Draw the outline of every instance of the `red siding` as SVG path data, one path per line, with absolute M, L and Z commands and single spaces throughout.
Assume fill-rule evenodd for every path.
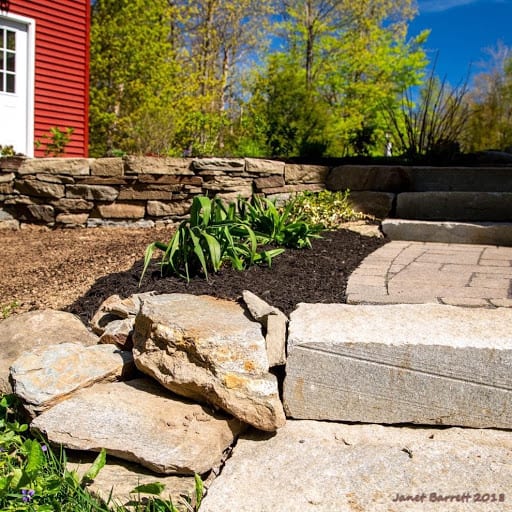
M 74 129 L 70 143 L 66 149 L 65 156 L 85 157 L 88 153 L 88 108 L 90 0 L 9 0 L 9 12 L 35 19 L 36 23 L 34 126 L 34 135 L 36 140 L 48 133 L 50 128 L 56 126 L 62 129 L 69 127 Z M 35 156 L 44 156 L 44 149 L 35 149 Z

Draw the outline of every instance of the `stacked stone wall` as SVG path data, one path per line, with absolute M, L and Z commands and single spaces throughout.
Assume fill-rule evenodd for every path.
M 187 215 L 195 195 L 219 196 L 227 201 L 257 193 L 279 201 L 301 191 L 350 190 L 351 205 L 357 210 L 377 217 L 422 218 L 442 217 L 451 220 L 512 221 L 512 167 L 428 167 L 340 165 L 336 166 L 293 164 L 281 161 L 246 158 L 180 158 L 138 157 L 87 159 L 44 158 L 35 159 L 0 157 L 0 228 L 17 228 L 26 224 L 42 224 L 51 227 L 137 226 L 144 227 L 177 222 Z
M 208 158 L 198 159 L 149 157 L 127 157 L 123 158 L 82 159 L 45 158 L 39 159 L 11 158 L 0 158 L 0 226 L 14 228 L 24 224 L 42 224 L 51 227 L 92 227 L 106 225 L 148 227 L 164 223 L 174 223 L 187 215 L 194 196 L 201 194 L 221 197 L 229 201 L 241 196 L 250 197 L 254 192 L 273 198 L 281 198 L 300 191 L 318 191 L 324 189 L 329 168 L 324 166 L 286 164 L 280 161 L 241 158 L 237 159 Z

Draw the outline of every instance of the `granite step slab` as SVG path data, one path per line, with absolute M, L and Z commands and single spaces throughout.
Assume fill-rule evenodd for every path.
M 284 405 L 287 416 L 292 418 L 389 424 L 404 423 L 476 427 L 512 428 L 512 308 L 479 309 L 434 304 L 363 305 L 329 304 L 300 304 L 290 317 L 286 375 L 284 386 Z
M 512 222 L 458 222 L 436 221 L 427 221 L 404 219 L 384 219 L 381 224 L 383 233 L 391 240 L 403 240 L 427 242 L 435 242 L 457 244 L 476 244 L 506 246 L 512 246 Z

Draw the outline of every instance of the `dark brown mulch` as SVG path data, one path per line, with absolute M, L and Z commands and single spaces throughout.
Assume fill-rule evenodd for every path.
M 88 321 L 104 299 L 113 294 L 118 294 L 122 297 L 127 297 L 131 294 L 154 290 L 160 293 L 175 293 L 206 294 L 222 298 L 238 300 L 245 289 L 249 290 L 287 314 L 291 313 L 299 302 L 322 303 L 345 303 L 346 284 L 350 274 L 366 256 L 384 244 L 385 240 L 381 238 L 366 236 L 344 229 L 324 233 L 322 238 L 313 241 L 313 248 L 298 250 L 289 249 L 273 261 L 271 268 L 255 266 L 241 272 L 228 268 L 222 269 L 218 274 L 210 275 L 208 281 L 202 278 L 194 278 L 189 283 L 177 277 L 161 277 L 156 264 L 146 275 L 140 288 L 138 286 L 143 263 L 139 260 L 130 270 L 107 275 L 97 280 L 87 293 L 65 309 L 80 316 L 84 321 Z

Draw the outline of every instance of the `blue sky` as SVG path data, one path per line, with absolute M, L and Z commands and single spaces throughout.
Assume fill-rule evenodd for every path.
M 409 30 L 410 35 L 416 35 L 424 29 L 432 29 L 426 47 L 429 51 L 429 59 L 434 60 L 436 50 L 438 55 L 436 69 L 437 74 L 442 78 L 446 75 L 447 79 L 452 85 L 457 85 L 466 76 L 471 63 L 471 76 L 482 70 L 479 62 L 488 59 L 484 48 L 496 47 L 498 40 L 502 41 L 507 47 L 512 47 L 512 0 L 418 0 L 419 13 L 410 25 Z

